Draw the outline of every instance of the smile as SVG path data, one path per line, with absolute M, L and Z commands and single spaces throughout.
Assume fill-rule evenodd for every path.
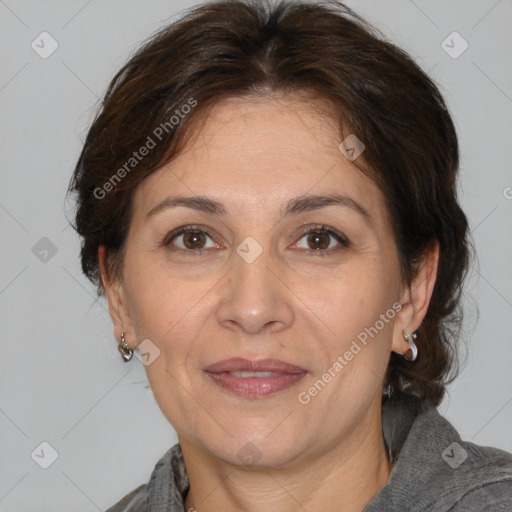
M 290 388 L 302 379 L 308 373 L 305 369 L 281 361 L 268 359 L 255 361 L 239 358 L 224 360 L 209 366 L 204 371 L 209 378 L 217 385 L 239 396 L 250 398 L 260 398 Z

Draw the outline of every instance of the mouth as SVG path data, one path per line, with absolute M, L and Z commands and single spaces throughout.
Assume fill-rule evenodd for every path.
M 241 358 L 233 358 L 214 363 L 203 370 L 208 377 L 217 385 L 239 396 L 250 398 L 260 398 L 290 388 L 303 378 L 307 373 L 306 369 L 275 359 L 264 359 L 255 361 Z

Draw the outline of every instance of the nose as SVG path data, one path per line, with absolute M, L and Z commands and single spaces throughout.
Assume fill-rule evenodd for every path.
M 236 254 L 233 255 L 234 266 L 228 277 L 223 289 L 223 293 L 217 313 L 219 325 L 235 330 L 240 330 L 249 334 L 264 334 L 281 331 L 292 325 L 294 318 L 294 312 L 290 301 L 293 295 L 286 285 L 275 263 L 273 268 L 268 254 L 264 251 L 255 261 L 248 263 Z

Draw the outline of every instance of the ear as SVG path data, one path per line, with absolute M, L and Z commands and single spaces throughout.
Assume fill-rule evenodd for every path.
M 121 280 L 115 279 L 110 275 L 107 263 L 107 251 L 104 245 L 98 247 L 98 257 L 100 277 L 108 303 L 109 311 L 114 327 L 114 337 L 119 342 L 122 333 L 126 333 L 125 336 L 126 342 L 134 350 L 133 341 L 135 338 L 135 332 Z M 129 343 L 132 339 L 132 344 Z
M 434 288 L 437 276 L 440 249 L 438 240 L 433 240 L 426 253 L 416 276 L 410 285 L 404 288 L 400 301 L 402 307 L 395 320 L 393 334 L 392 350 L 397 353 L 404 354 L 409 350 L 409 344 L 404 338 L 404 331 L 408 333 L 412 333 L 418 329 L 426 316 Z

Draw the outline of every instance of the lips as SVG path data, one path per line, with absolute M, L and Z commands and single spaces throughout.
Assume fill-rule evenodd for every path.
M 250 360 L 242 358 L 233 358 L 214 363 L 204 369 L 205 374 L 217 385 L 239 396 L 250 398 L 260 398 L 283 390 L 291 387 L 304 377 L 308 373 L 305 369 L 279 360 L 273 359 Z
M 267 372 L 294 373 L 307 372 L 303 368 L 275 359 L 250 360 L 242 358 L 234 358 L 230 359 L 224 360 L 215 363 L 205 368 L 205 371 L 214 373 L 240 371 Z

